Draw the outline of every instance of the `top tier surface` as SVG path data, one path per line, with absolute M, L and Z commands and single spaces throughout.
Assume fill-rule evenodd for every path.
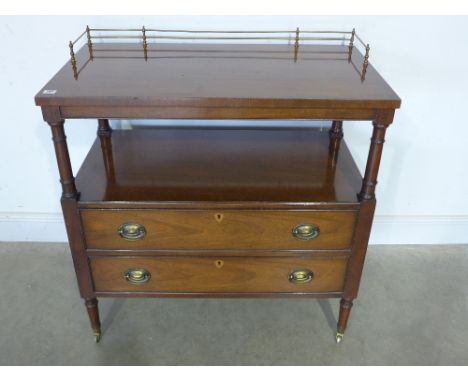
M 306 44 L 296 47 L 292 44 L 219 44 L 151 43 L 147 45 L 146 59 L 140 43 L 92 43 L 92 53 L 86 44 L 75 54 L 77 72 L 75 77 L 71 60 L 40 90 L 35 99 L 38 106 L 72 106 L 76 107 L 115 106 L 137 106 L 148 107 L 159 106 L 212 107 L 273 107 L 371 109 L 394 109 L 400 106 L 400 98 L 369 63 L 363 81 L 360 73 L 365 58 L 355 47 L 349 60 L 347 45 L 314 45 Z

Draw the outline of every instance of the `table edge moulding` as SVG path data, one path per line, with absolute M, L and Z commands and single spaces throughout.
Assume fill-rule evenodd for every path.
M 62 189 L 61 203 L 80 294 L 84 299 L 96 341 L 102 337 L 97 297 L 332 297 L 341 299 L 336 335 L 337 343 L 342 340 L 353 303 L 357 297 L 376 204 L 375 191 L 386 131 L 402 101 L 369 62 L 370 47 L 354 31 L 272 30 L 268 31 L 129 29 L 88 28 L 69 45 L 70 59 L 34 98 L 51 130 Z M 240 133 L 221 127 L 205 131 L 172 127 L 125 132 L 113 131 L 108 119 L 151 119 L 322 120 L 331 121 L 330 130 L 312 133 L 296 127 L 253 131 L 247 127 Z M 75 180 L 71 164 L 64 128 L 65 119 L 98 119 L 97 138 Z M 365 171 L 362 178 L 343 140 L 343 123 L 346 119 L 372 121 L 373 129 Z

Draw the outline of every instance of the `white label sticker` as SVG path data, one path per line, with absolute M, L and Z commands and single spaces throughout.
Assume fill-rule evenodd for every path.
M 46 94 L 51 95 L 56 94 L 57 90 L 49 90 L 47 89 L 43 91 L 43 94 Z

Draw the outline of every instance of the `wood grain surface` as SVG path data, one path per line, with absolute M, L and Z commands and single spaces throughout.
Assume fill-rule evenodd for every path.
M 208 292 L 289 292 L 293 293 L 316 292 L 337 292 L 342 291 L 347 258 L 323 259 L 293 258 L 270 258 L 264 259 L 223 257 L 216 259 L 210 257 L 184 258 L 177 257 L 145 258 L 138 257 L 120 258 L 91 258 L 91 266 L 96 292 L 112 291 L 117 292 L 195 292 L 199 293 Z M 135 268 L 146 269 L 151 275 L 149 282 L 139 285 L 129 283 L 124 276 L 126 270 Z M 300 269 L 307 269 L 313 272 L 314 277 L 311 282 L 304 284 L 293 284 L 288 279 L 290 272 Z
M 87 248 L 104 249 L 285 249 L 345 249 L 350 247 L 353 235 L 356 211 L 229 211 L 217 210 L 209 211 L 187 210 L 82 210 L 81 215 Z M 128 241 L 119 236 L 119 227 L 125 223 L 135 223 L 143 225 L 146 230 L 146 235 L 142 240 Z M 301 224 L 316 224 L 320 230 L 319 236 L 311 240 L 301 240 L 294 237 L 292 233 L 293 228 Z
M 142 55 L 135 54 L 131 49 L 141 49 L 141 44 L 106 44 L 93 44 L 100 52 L 90 62 L 87 45 L 80 49 L 76 55 L 79 67 L 88 62 L 75 81 L 70 61 L 43 87 L 36 97 L 36 104 L 43 106 L 64 106 L 171 107 L 175 114 L 180 107 L 237 109 L 242 108 L 266 108 L 272 111 L 276 108 L 319 109 L 337 108 L 358 109 L 397 108 L 401 100 L 370 64 L 363 82 L 355 68 L 362 65 L 362 54 L 355 48 L 352 61 L 348 62 L 348 46 L 306 45 L 300 47 L 298 59 L 294 60 L 294 45 L 225 44 L 150 44 L 149 48 L 155 52 L 147 62 Z
M 218 127 L 190 129 L 170 128 L 154 128 L 150 126 L 113 132 L 111 137 L 97 139 L 77 175 L 76 182 L 80 195 L 80 204 L 95 202 L 165 202 L 196 202 L 200 204 L 211 202 L 250 202 L 279 204 L 298 203 L 313 203 L 354 204 L 356 209 L 358 205 L 357 195 L 362 185 L 362 177 L 344 141 L 339 147 L 339 152 L 330 149 L 330 140 L 326 130 L 288 127 L 279 129 L 245 126 L 241 129 L 231 129 Z

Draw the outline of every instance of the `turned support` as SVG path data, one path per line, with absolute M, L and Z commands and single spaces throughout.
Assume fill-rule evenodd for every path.
M 64 120 L 57 120 L 59 121 L 49 122 L 52 132 L 52 138 L 54 145 L 60 177 L 60 181 L 62 186 L 62 197 L 65 198 L 75 199 L 77 196 L 77 192 L 74 179 L 65 135 L 64 130 Z
M 98 133 L 97 131 L 98 136 L 102 137 L 103 136 L 110 136 L 112 132 L 112 128 L 110 126 L 108 119 L 98 119 Z
M 343 125 L 343 121 L 336 120 L 332 122 L 332 125 L 329 131 L 329 136 L 332 141 L 332 139 L 341 140 L 343 137 L 343 131 L 342 127 Z
M 390 123 L 380 123 L 377 121 L 373 121 L 373 133 L 371 139 L 371 143 L 361 190 L 358 196 L 360 200 L 370 200 L 375 199 L 375 190 L 377 183 L 377 177 L 379 169 L 383 147 L 385 140 L 385 133 Z
M 99 342 L 101 337 L 101 325 L 99 316 L 98 305 L 98 300 L 95 298 L 86 298 L 85 301 L 85 306 L 86 306 L 94 336 L 96 342 Z
M 100 140 L 101 144 L 101 149 L 103 157 L 103 160 L 106 172 L 106 177 L 108 182 L 114 185 L 115 181 L 115 173 L 113 157 L 112 144 L 112 129 L 109 123 L 108 119 L 98 119 L 98 129 L 97 134 Z
M 343 137 L 343 131 L 342 127 L 343 123 L 342 121 L 333 121 L 330 129 L 328 133 L 329 133 L 329 164 L 332 168 L 336 167 L 340 145 L 341 141 Z

